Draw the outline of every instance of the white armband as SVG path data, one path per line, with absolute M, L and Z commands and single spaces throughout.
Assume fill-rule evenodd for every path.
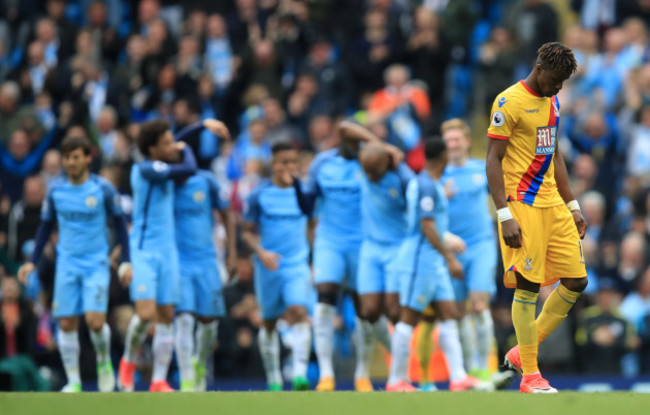
M 118 277 L 121 278 L 123 277 L 127 270 L 133 269 L 132 268 L 132 266 L 130 262 L 123 262 L 119 265 L 118 270 Z
M 514 218 L 508 206 L 497 210 L 497 215 L 498 219 L 501 223 L 505 221 L 514 219 Z
M 572 212 L 577 210 L 579 211 L 581 210 L 579 204 L 577 200 L 573 200 L 569 202 L 565 205 L 570 209 L 568 210 L 572 211 Z

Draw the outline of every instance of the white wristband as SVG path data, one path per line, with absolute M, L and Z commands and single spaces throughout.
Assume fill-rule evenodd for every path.
M 514 218 L 508 206 L 497 210 L 497 215 L 498 219 L 501 223 L 505 221 L 514 219 Z
M 581 210 L 579 204 L 577 200 L 573 200 L 569 202 L 566 205 L 570 211 L 574 211 L 578 210 L 579 211 Z
M 123 262 L 119 265 L 118 270 L 118 277 L 121 278 L 123 277 L 127 270 L 133 269 L 132 268 L 132 266 L 130 262 Z

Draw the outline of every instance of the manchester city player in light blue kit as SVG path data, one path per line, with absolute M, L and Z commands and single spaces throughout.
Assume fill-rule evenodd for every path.
M 310 387 L 306 376 L 311 344 L 311 329 L 308 322 L 307 309 L 311 298 L 310 275 L 308 266 L 307 217 L 300 209 L 292 180 L 297 174 L 297 152 L 290 143 L 279 142 L 273 145 L 271 165 L 272 173 L 270 180 L 261 183 L 253 191 L 246 202 L 243 219 L 243 240 L 255 254 L 255 289 L 263 324 L 259 332 L 259 346 L 265 369 L 269 390 L 282 390 L 282 377 L 280 369 L 280 346 L 276 323 L 278 318 L 286 313 L 287 320 L 292 324 L 291 343 L 293 362 L 293 390 L 305 390 Z
M 352 295 L 355 305 L 358 310 L 358 298 L 356 294 L 356 285 L 359 252 L 362 240 L 361 190 L 362 172 L 358 158 L 361 141 L 377 140 L 370 132 L 355 122 L 342 121 L 339 126 L 341 141 L 339 147 L 318 154 L 310 166 L 307 180 L 301 188 L 299 180 L 293 180 L 301 208 L 306 215 L 311 216 L 313 208 L 317 205 L 316 216 L 318 220 L 313 250 L 314 281 L 318 295 L 318 301 L 314 308 L 314 323 L 315 349 L 319 365 L 320 379 L 316 391 L 335 391 L 335 379 L 333 365 L 334 319 L 336 315 L 336 305 L 342 287 Z M 372 390 L 372 385 L 369 381 L 364 359 L 358 358 L 355 374 L 355 389 L 361 391 Z M 364 341 L 355 341 L 357 356 L 367 356 Z M 355 329 L 358 338 L 361 324 L 358 320 Z
M 449 161 L 442 180 L 447 190 L 449 198 L 450 232 L 462 239 L 466 246 L 465 252 L 459 256 L 465 275 L 464 279 L 453 281 L 460 312 L 460 334 L 466 370 L 481 380 L 490 380 L 489 361 L 490 350 L 493 340 L 493 322 L 489 306 L 491 297 L 496 291 L 497 244 L 491 217 L 488 207 L 488 189 L 484 161 L 470 158 L 469 153 L 471 135 L 469 127 L 466 122 L 460 119 L 452 119 L 442 124 L 441 130 L 448 149 Z M 466 308 L 469 296 L 469 310 Z
M 125 221 L 116 190 L 108 181 L 89 172 L 89 166 L 92 160 L 90 143 L 87 139 L 72 136 L 65 139 L 61 144 L 62 160 L 66 175 L 54 180 L 43 205 L 41 221 L 36 237 L 36 246 L 30 260 L 20 268 L 18 275 L 23 284 L 38 262 L 54 228 L 58 224 L 59 237 L 56 249 L 57 255 L 53 304 L 53 313 L 60 325 L 57 341 L 68 382 L 63 389 L 64 392 L 81 392 L 79 361 L 80 347 L 78 337 L 79 316 L 83 314 L 90 331 L 90 337 L 97 356 L 98 388 L 103 392 L 114 391 L 115 379 L 110 357 L 110 329 L 106 322 L 110 278 L 109 269 L 109 248 L 107 222 L 112 224 L 116 238 L 122 249 L 122 260 L 119 270 L 120 277 L 127 283 L 133 273 L 129 261 L 129 244 Z
M 236 267 L 237 255 L 236 248 L 235 221 L 228 208 L 230 203 L 220 190 L 219 186 L 213 174 L 208 171 L 200 170 L 188 179 L 176 181 L 174 207 L 176 239 L 180 262 L 181 278 L 181 298 L 177 307 L 175 343 L 181 382 L 181 391 L 206 391 L 206 363 L 217 339 L 218 319 L 224 316 L 225 309 L 216 248 L 214 241 L 215 213 L 219 214 L 221 221 L 225 227 L 228 241 L 227 262 L 230 271 Z
M 390 373 L 386 390 L 394 392 L 412 392 L 418 390 L 409 383 L 407 372 L 411 337 L 414 329 L 427 305 L 432 304 L 439 319 L 440 339 L 440 346 L 446 357 L 450 373 L 450 390 L 455 391 L 487 388 L 481 382 L 466 373 L 463 366 L 463 360 L 456 319 L 457 309 L 450 273 L 456 278 L 463 278 L 462 265 L 443 241 L 443 236 L 447 231 L 449 223 L 448 203 L 440 180 L 447 162 L 447 154 L 444 142 L 439 137 L 426 140 L 425 146 L 426 166 L 418 176 L 410 180 L 406 193 L 408 209 L 408 235 L 400 249 L 396 266 L 393 270 L 399 276 L 401 313 L 392 338 L 392 357 Z
M 223 123 L 209 119 L 187 127 L 179 133 L 175 140 L 169 125 L 165 120 L 155 120 L 142 124 L 137 141 L 139 149 L 145 159 L 131 168 L 131 184 L 133 191 L 133 223 L 130 241 L 134 275 L 130 288 L 131 300 L 135 302 L 136 313 L 130 322 L 127 331 L 124 354 L 120 363 L 117 386 L 124 391 L 133 391 L 134 385 L 135 357 L 140 346 L 145 340 L 150 322 L 156 320 L 153 344 L 153 372 L 150 391 L 172 392 L 166 380 L 168 368 L 173 352 L 173 325 L 174 309 L 180 298 L 180 280 L 178 256 L 174 228 L 174 180 L 186 178 L 194 174 L 197 169 L 196 161 L 189 147 L 181 139 L 206 128 L 219 136 L 222 132 Z M 177 163 L 180 154 L 182 161 Z

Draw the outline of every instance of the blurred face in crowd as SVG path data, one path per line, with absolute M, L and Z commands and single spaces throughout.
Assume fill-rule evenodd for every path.
M 65 7 L 65 2 L 62 0 L 48 0 L 47 5 L 47 12 L 49 16 L 56 20 L 61 20 L 64 15 Z
M 41 206 L 45 196 L 45 186 L 43 181 L 39 176 L 30 177 L 25 180 L 23 192 L 23 198 L 26 204 L 31 207 L 36 207 Z
M 289 150 L 284 150 L 276 152 L 272 157 L 271 166 L 274 181 L 282 186 L 287 187 L 292 185 L 292 177 L 296 177 L 298 174 L 298 155 L 296 150 L 293 149 Z
M 188 125 L 190 117 L 192 113 L 187 101 L 183 99 L 175 102 L 173 107 L 174 119 L 181 125 Z
M 607 52 L 616 53 L 620 52 L 625 46 L 627 42 L 627 37 L 626 33 L 623 29 L 617 28 L 611 28 L 606 32 L 604 42 L 604 47 Z
M 189 56 L 193 56 L 197 54 L 199 50 L 199 46 L 197 40 L 192 36 L 186 36 L 181 39 L 179 46 L 179 55 L 188 57 Z
M 365 18 L 365 25 L 368 30 L 383 30 L 386 25 L 386 17 L 384 13 L 378 9 L 374 9 L 367 12 Z
M 451 128 L 444 131 L 442 136 L 447 148 L 447 154 L 450 160 L 459 160 L 467 157 L 470 146 L 470 140 L 460 128 Z
M 208 35 L 212 38 L 221 38 L 226 36 L 227 32 L 226 27 L 226 23 L 222 15 L 217 14 L 213 14 L 209 16 L 207 23 Z
M 254 50 L 255 60 L 258 65 L 263 66 L 269 65 L 273 61 L 274 55 L 274 48 L 272 42 L 268 40 L 264 39 L 264 40 L 259 41 Z
M 42 64 L 44 60 L 44 48 L 42 43 L 38 41 L 35 41 L 29 44 L 28 51 L 28 58 L 30 66 L 38 66 Z
M 167 28 L 165 24 L 162 20 L 155 20 L 150 24 L 149 35 L 149 40 L 155 44 L 162 44 L 168 36 L 168 32 Z
M 158 75 L 158 85 L 160 90 L 169 90 L 174 89 L 175 85 L 176 77 L 176 72 L 173 65 L 167 65 L 162 68 Z
M 42 168 L 48 175 L 52 176 L 56 175 L 60 172 L 62 160 L 61 156 L 60 151 L 53 149 L 47 151 L 43 159 Z
M 284 112 L 281 107 L 277 99 L 271 98 L 264 100 L 262 104 L 264 112 L 264 116 L 268 125 L 274 127 L 280 125 L 284 120 Z
M 591 156 L 584 154 L 577 157 L 574 163 L 573 168 L 573 176 L 578 179 L 587 180 L 592 180 L 596 177 L 597 171 L 597 166 L 595 162 Z
M 620 304 L 621 295 L 615 289 L 611 288 L 601 290 L 598 294 L 598 302 L 603 312 L 607 313 L 610 312 Z
M 259 144 L 263 143 L 266 137 L 267 133 L 265 123 L 261 120 L 255 120 L 250 123 L 249 130 L 252 142 L 259 145 Z
M 584 127 L 585 134 L 592 139 L 597 140 L 604 136 L 606 132 L 606 127 L 603 115 L 599 113 L 593 113 L 588 117 Z
M 627 37 L 631 43 L 642 44 L 647 43 L 647 29 L 645 24 L 643 20 L 638 18 L 631 18 L 626 20 L 623 27 Z
M 393 65 L 387 69 L 385 79 L 387 86 L 394 88 L 399 90 L 408 82 L 410 77 L 408 69 L 402 65 Z
M 40 41 L 47 45 L 55 40 L 57 35 L 56 31 L 56 27 L 54 23 L 51 19 L 46 18 L 39 21 L 36 28 L 36 38 Z
M 630 233 L 625 236 L 621 244 L 621 262 L 623 265 L 630 266 L 642 265 L 644 261 L 645 242 L 644 237 L 637 233 Z
M 108 133 L 114 129 L 117 121 L 115 112 L 110 108 L 104 108 L 100 113 L 99 117 L 97 121 L 97 126 L 100 132 L 104 134 Z
M 129 38 L 127 46 L 127 52 L 130 59 L 135 62 L 139 62 L 143 60 L 146 56 L 147 52 L 146 47 L 146 41 L 142 36 L 138 35 L 134 35 Z
M 311 59 L 313 63 L 318 66 L 323 66 L 329 61 L 331 52 L 331 47 L 329 43 L 323 41 L 315 44 L 311 47 L 310 54 Z
M 323 140 L 327 138 L 332 135 L 333 129 L 333 121 L 329 116 L 323 115 L 313 117 L 309 124 L 309 136 L 312 144 L 319 144 Z
M 583 197 L 581 205 L 584 215 L 587 219 L 589 221 L 590 225 L 594 225 L 598 226 L 603 224 L 605 211 L 604 200 L 597 197 L 598 195 L 592 192 L 587 192 Z
M 22 160 L 26 158 L 29 153 L 30 149 L 30 145 L 29 138 L 26 132 L 22 130 L 16 130 L 12 135 L 9 144 L 9 151 L 15 160 Z
M 77 148 L 64 154 L 62 159 L 65 172 L 71 182 L 78 183 L 83 179 L 88 172 L 89 166 L 92 160 L 92 156 L 89 153 L 87 156 L 82 148 Z
M 106 23 L 107 17 L 107 11 L 104 3 L 100 1 L 97 1 L 92 3 L 88 9 L 88 19 L 91 26 L 96 27 L 102 27 Z
M 3 84 L 0 88 L 0 110 L 5 113 L 11 113 L 15 110 L 19 92 L 17 87 L 14 88 L 15 84 Z
M 156 0 L 141 0 L 138 11 L 138 16 L 140 23 L 145 24 L 151 23 L 155 19 L 158 17 L 160 9 L 160 3 Z
M 359 160 L 368 178 L 372 182 L 378 182 L 384 177 L 390 166 L 390 159 L 381 143 L 372 142 L 365 145 L 362 149 L 359 156 Z
M 20 287 L 16 278 L 8 277 L 2 277 L 0 281 L 0 290 L 2 293 L 2 302 L 11 304 L 16 302 L 20 296 Z
M 91 55 L 93 48 L 92 38 L 90 32 L 86 30 L 81 30 L 77 36 L 76 43 L 76 50 L 77 54 L 84 55 Z

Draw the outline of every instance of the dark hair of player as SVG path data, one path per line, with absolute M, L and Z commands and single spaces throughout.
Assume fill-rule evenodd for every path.
M 425 156 L 428 161 L 438 160 L 443 155 L 446 150 L 446 145 L 443 140 L 439 136 L 435 136 L 426 139 L 424 148 Z
M 276 143 L 272 145 L 271 151 L 272 155 L 274 155 L 278 153 L 283 151 L 296 150 L 295 146 L 291 143 L 286 141 L 281 141 Z
M 537 64 L 540 64 L 543 68 L 547 70 L 549 69 L 566 79 L 568 78 L 577 71 L 577 63 L 572 50 L 568 47 L 558 42 L 549 42 L 541 46 L 538 50 Z
M 79 148 L 81 148 L 86 156 L 90 155 L 92 146 L 90 142 L 87 138 L 78 136 L 69 136 L 64 139 L 61 145 L 61 152 L 63 156 Z
M 155 120 L 146 122 L 141 125 L 139 134 L 137 138 L 137 146 L 142 155 L 149 156 L 149 147 L 155 146 L 162 135 L 171 128 L 171 124 L 168 121 L 159 119 L 160 120 Z

